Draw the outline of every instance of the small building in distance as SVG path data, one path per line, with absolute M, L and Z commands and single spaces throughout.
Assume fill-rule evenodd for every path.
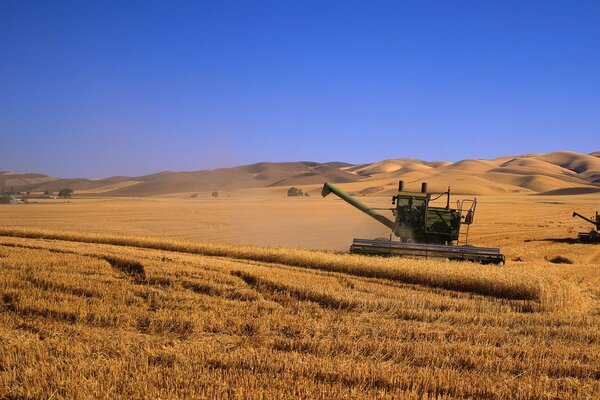
M 287 194 L 288 197 L 299 197 L 303 196 L 308 197 L 310 193 L 306 192 L 302 192 L 304 191 L 300 188 L 292 187 L 288 189 Z
M 16 195 L 9 194 L 11 195 L 0 195 L 0 204 L 22 204 L 27 203 L 27 199 L 18 197 L 14 196 Z

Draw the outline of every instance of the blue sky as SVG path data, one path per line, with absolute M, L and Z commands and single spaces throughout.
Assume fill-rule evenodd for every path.
M 100 177 L 114 175 L 138 175 L 165 170 L 209 169 L 262 161 L 325 161 L 370 162 L 388 158 L 411 157 L 429 160 L 454 160 L 566 149 L 588 153 L 600 149 L 600 1 L 187 1 L 43 1 L 1 0 L 0 13 L 0 170 L 36 171 L 63 177 Z

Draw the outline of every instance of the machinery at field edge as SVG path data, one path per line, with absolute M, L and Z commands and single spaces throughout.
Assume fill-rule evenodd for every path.
M 350 249 L 350 253 L 384 256 L 406 256 L 424 258 L 445 258 L 455 260 L 466 260 L 489 264 L 504 264 L 505 258 L 498 248 L 482 248 L 468 245 L 469 226 L 473 223 L 477 203 L 477 199 L 458 200 L 455 208 L 450 208 L 450 189 L 434 198 L 427 191 L 427 183 L 422 183 L 421 192 L 404 191 L 404 182 L 400 181 L 397 195 L 392 197 L 392 208 L 382 209 L 391 211 L 396 219 L 392 220 L 377 212 L 378 209 L 369 207 L 330 183 L 325 183 L 321 193 L 323 197 L 333 193 L 351 205 L 388 227 L 399 240 L 388 240 L 354 239 Z M 431 207 L 430 202 L 438 199 L 446 195 L 446 207 Z M 465 231 L 461 232 L 462 225 L 466 226 Z
M 595 221 L 592 219 L 595 217 L 588 218 L 574 211 L 572 215 L 574 217 L 579 217 L 595 226 L 595 231 L 594 229 L 589 232 L 582 232 L 578 233 L 578 237 L 581 242 L 592 243 L 600 243 L 600 216 L 598 212 L 596 212 Z

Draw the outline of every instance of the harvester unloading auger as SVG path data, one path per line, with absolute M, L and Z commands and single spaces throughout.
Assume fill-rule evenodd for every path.
M 399 240 L 378 240 L 354 239 L 350 249 L 350 253 L 384 256 L 405 256 L 425 258 L 445 258 L 455 260 L 466 260 L 489 264 L 504 264 L 505 258 L 498 248 L 487 248 L 468 246 L 468 239 L 469 228 L 473 221 L 477 203 L 477 199 L 457 201 L 457 208 L 450 208 L 450 188 L 445 192 L 432 199 L 432 194 L 427 192 L 427 184 L 423 182 L 421 192 L 410 192 L 404 190 L 404 182 L 400 180 L 398 194 L 392 197 L 393 208 L 387 209 L 392 211 L 395 220 L 390 219 L 331 184 L 325 183 L 321 193 L 323 197 L 333 193 L 345 201 L 388 227 Z M 445 195 L 447 196 L 446 207 L 436 207 L 430 206 L 430 201 L 436 200 Z M 466 225 L 466 232 L 460 233 L 462 225 Z M 458 245 L 462 238 L 464 243 Z
M 580 214 L 574 211 L 572 217 L 579 217 L 595 226 L 595 230 L 591 230 L 590 232 L 580 232 L 578 235 L 580 241 L 590 243 L 600 243 L 600 216 L 598 212 L 596 212 L 595 221 Z

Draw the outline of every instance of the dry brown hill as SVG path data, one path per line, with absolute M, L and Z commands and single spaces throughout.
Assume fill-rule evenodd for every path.
M 21 188 L 25 186 L 33 186 L 41 184 L 47 182 L 56 180 L 56 178 L 53 178 L 46 175 L 34 173 L 17 173 L 6 171 L 2 171 L 4 172 L 0 172 L 0 191 L 4 190 L 9 191 L 12 189 L 17 189 Z
M 394 191 L 399 179 L 405 180 L 409 188 L 418 188 L 421 181 L 428 181 L 431 191 L 444 191 L 448 185 L 456 192 L 481 195 L 488 194 L 516 193 L 539 194 L 571 194 L 597 192 L 600 188 L 600 152 L 588 154 L 564 151 L 550 153 L 509 156 L 489 160 L 469 159 L 456 162 L 429 162 L 413 159 L 391 159 L 368 164 L 362 164 L 302 162 L 260 163 L 230 168 L 185 172 L 165 172 L 139 177 L 120 176 L 103 179 L 58 179 L 39 174 L 0 173 L 0 188 L 12 188 L 19 191 L 57 191 L 64 187 L 70 187 L 82 195 L 135 196 L 145 196 L 218 190 L 317 185 L 327 181 L 339 183 L 353 191 L 362 191 L 369 188 L 368 193 L 386 194 Z

